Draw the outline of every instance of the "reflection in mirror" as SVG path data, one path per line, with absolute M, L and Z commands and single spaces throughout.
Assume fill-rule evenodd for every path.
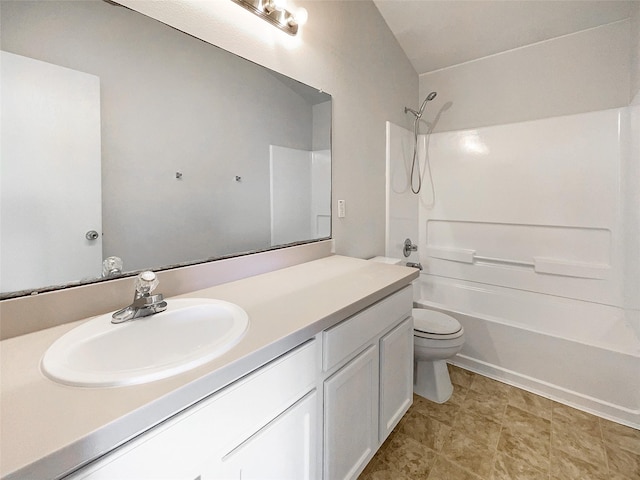
M 155 270 L 330 237 L 331 96 L 257 65 L 126 8 L 99 0 L 55 1 L 0 0 L 2 111 L 2 172 L 0 190 L 1 298 L 101 279 L 104 260 L 114 256 L 122 260 L 124 273 L 150 269 Z

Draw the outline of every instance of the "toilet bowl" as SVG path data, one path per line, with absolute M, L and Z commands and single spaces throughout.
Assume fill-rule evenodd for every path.
M 457 354 L 461 349 L 464 343 L 464 329 L 456 319 L 443 313 L 427 309 L 413 308 L 412 313 L 414 320 L 414 393 L 437 403 L 444 403 L 452 396 L 453 389 L 448 370 L 446 360 Z

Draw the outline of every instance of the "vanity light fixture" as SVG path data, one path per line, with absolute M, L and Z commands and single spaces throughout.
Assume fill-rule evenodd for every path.
M 295 15 L 290 11 L 285 8 L 285 0 L 231 0 L 285 32 L 293 36 L 297 34 L 300 25 L 305 23 L 308 15 L 306 9 L 302 8 Z

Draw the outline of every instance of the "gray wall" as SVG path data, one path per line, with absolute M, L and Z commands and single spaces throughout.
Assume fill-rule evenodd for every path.
M 631 96 L 633 103 L 640 104 L 640 32 L 640 2 L 637 1 L 633 3 L 631 21 Z
M 430 106 L 431 112 L 437 112 L 447 102 L 451 102 L 450 108 L 443 111 L 434 131 L 445 131 L 516 122 L 625 106 L 630 103 L 631 81 L 631 59 L 630 20 L 618 22 L 497 54 L 448 68 L 420 75 L 420 99 L 434 89 L 440 93 Z M 433 114 L 426 115 L 427 121 L 433 119 Z
M 96 0 L 69 2 L 7 2 L 2 5 L 2 49 L 97 75 L 101 78 L 104 256 L 116 255 L 123 258 L 126 270 L 140 269 L 268 247 L 270 243 L 269 143 L 308 150 L 312 147 L 313 108 L 311 104 L 261 67 L 168 27 L 137 13 Z M 180 181 L 174 177 L 178 170 L 184 175 Z M 241 182 L 234 181 L 237 174 L 243 178 Z

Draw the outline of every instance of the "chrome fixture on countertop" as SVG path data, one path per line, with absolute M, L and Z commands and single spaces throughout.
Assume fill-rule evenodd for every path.
M 138 318 L 149 316 L 163 311 L 167 309 L 167 303 L 163 298 L 163 294 L 150 294 L 158 286 L 159 282 L 154 272 L 146 271 L 139 274 L 135 283 L 136 290 L 134 294 L 134 299 L 132 304 L 112 314 L 112 323 L 117 324 Z

